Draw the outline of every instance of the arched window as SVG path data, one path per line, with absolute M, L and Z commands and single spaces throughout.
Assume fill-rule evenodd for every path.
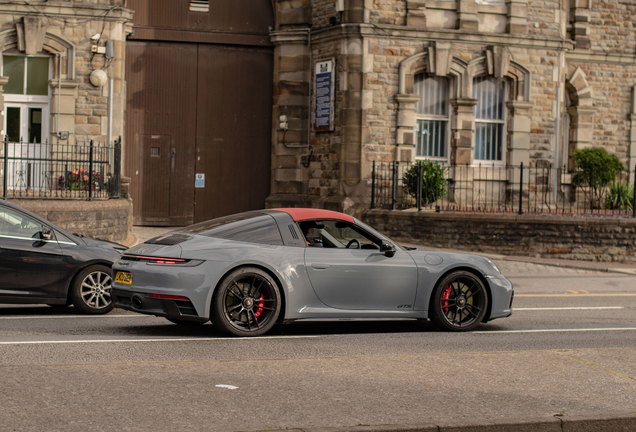
M 505 107 L 506 84 L 504 80 L 487 76 L 475 77 L 473 83 L 473 98 L 479 100 L 475 108 L 475 152 L 474 159 L 478 161 L 487 161 L 500 162 L 504 161 L 505 123 Z
M 447 159 L 449 112 L 448 100 L 449 84 L 449 78 L 429 75 L 422 73 L 414 76 L 414 94 L 421 96 L 416 105 L 417 123 L 417 134 L 416 157 L 431 159 Z

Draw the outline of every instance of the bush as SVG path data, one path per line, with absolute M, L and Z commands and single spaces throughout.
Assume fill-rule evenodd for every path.
M 593 148 L 577 149 L 574 154 L 575 170 L 572 177 L 572 185 L 579 187 L 589 187 L 589 200 L 591 208 L 600 208 L 602 201 L 602 195 L 606 187 L 611 183 L 615 183 L 617 175 L 625 168 L 624 164 L 620 161 L 616 155 L 607 152 L 604 148 L 592 147 Z
M 429 205 L 446 195 L 446 175 L 447 169 L 436 162 L 426 160 L 421 162 L 422 168 L 422 205 Z M 409 194 L 416 198 L 417 191 L 418 169 L 418 163 L 414 163 L 404 174 L 402 180 L 405 193 Z
M 633 200 L 634 188 L 632 184 L 618 182 L 614 182 L 609 189 L 605 201 L 605 208 L 611 210 L 633 210 Z

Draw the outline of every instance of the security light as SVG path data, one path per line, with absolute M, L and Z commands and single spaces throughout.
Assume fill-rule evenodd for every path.
M 98 33 L 94 35 L 93 35 L 90 39 L 94 41 L 99 41 L 101 37 L 102 36 Z

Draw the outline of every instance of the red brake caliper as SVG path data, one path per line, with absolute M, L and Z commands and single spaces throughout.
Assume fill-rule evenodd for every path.
M 257 305 L 258 306 L 255 312 L 255 317 L 258 319 L 262 313 L 263 311 L 262 307 L 263 308 L 265 304 L 264 301 L 260 301 Z M 264 295 L 262 293 L 258 300 L 260 300 L 264 299 Z
M 451 285 L 450 284 L 446 287 L 445 287 L 442 293 L 441 298 L 441 304 L 443 311 L 444 314 L 447 314 L 448 300 L 450 296 L 451 289 Z

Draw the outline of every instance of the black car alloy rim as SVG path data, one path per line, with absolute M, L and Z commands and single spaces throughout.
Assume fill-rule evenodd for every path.
M 225 294 L 224 305 L 224 312 L 227 319 L 230 324 L 241 331 L 256 331 L 270 322 L 274 317 L 274 313 L 276 309 L 276 298 L 275 291 L 271 284 L 260 274 L 243 274 L 231 281 Z
M 442 313 L 447 322 L 451 325 L 459 328 L 469 326 L 475 323 L 476 319 L 480 321 L 486 306 L 486 294 L 482 285 L 476 280 L 469 277 L 461 276 L 452 280 L 443 288 L 440 300 L 440 304 Z
M 110 305 L 111 301 L 111 297 L 110 293 L 111 289 L 111 276 L 101 271 L 96 270 L 88 274 L 83 280 L 81 286 L 81 297 L 85 304 L 94 309 L 102 309 Z

